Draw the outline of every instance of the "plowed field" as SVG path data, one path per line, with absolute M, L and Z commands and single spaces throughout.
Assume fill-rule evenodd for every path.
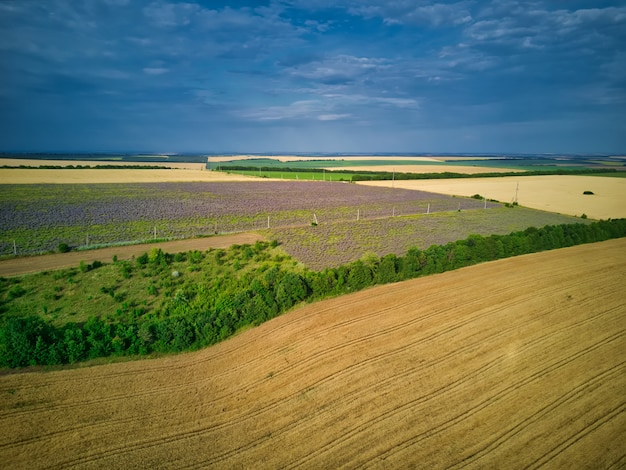
M 6 374 L 0 377 L 0 460 L 6 468 L 156 468 L 223 467 L 227 468 L 448 467 L 496 468 L 547 467 L 572 468 L 617 468 L 626 466 L 626 313 L 626 238 L 493 262 L 412 281 L 379 287 L 301 308 L 211 348 L 174 357 L 62 371 Z

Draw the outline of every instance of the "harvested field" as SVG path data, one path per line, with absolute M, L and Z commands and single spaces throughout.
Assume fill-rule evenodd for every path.
M 626 344 L 624 284 L 626 277 L 626 238 L 492 262 L 422 279 L 375 288 L 299 309 L 203 351 L 166 358 L 52 372 L 11 373 L 0 377 L 0 459 L 10 468 L 43 468 L 79 466 L 83 468 L 244 467 L 266 468 L 411 467 L 535 468 L 546 465 L 557 468 L 619 468 L 626 462 Z
M 571 215 L 581 216 L 584 212 L 588 217 L 596 219 L 621 218 L 626 217 L 626 207 L 624 203 L 626 194 L 626 179 L 609 177 L 587 176 L 552 175 L 550 176 L 534 176 L 460 179 L 397 181 L 393 182 L 394 187 L 427 191 L 451 195 L 470 196 L 477 194 L 504 202 L 512 202 L 516 195 L 517 184 L 519 183 L 517 194 L 519 204 L 526 207 Z M 358 183 L 370 186 L 392 187 L 392 181 L 371 181 Z M 583 191 L 592 191 L 595 195 L 583 195 Z
M 8 169 L 0 168 L 0 184 L 67 184 L 130 183 L 188 182 L 219 182 L 250 181 L 256 179 L 251 177 L 197 169 L 178 168 L 174 169 L 62 169 Z M 56 164 L 53 160 L 39 164 Z M 106 162 L 97 162 L 101 164 L 106 164 Z M 118 164 L 118 162 L 111 162 L 111 164 Z M 154 163 L 146 163 L 147 166 Z M 169 164 L 165 166 L 173 166 Z

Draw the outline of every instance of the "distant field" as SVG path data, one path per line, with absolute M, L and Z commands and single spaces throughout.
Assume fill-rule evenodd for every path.
M 372 188 L 351 184 L 323 182 L 268 181 L 256 179 L 245 182 L 214 182 L 99 184 L 0 185 L 0 254 L 30 254 L 56 250 L 61 242 L 75 248 L 123 242 L 142 241 L 157 238 L 179 238 L 263 229 L 269 227 L 281 227 L 312 224 L 316 215 L 323 222 L 393 216 L 394 210 L 399 214 L 433 212 L 456 210 L 461 202 L 463 209 L 482 208 L 484 202 L 471 199 L 461 200 L 444 195 L 390 188 Z M 23 170 L 35 173 L 47 170 Z M 143 170 L 132 170 L 127 173 L 135 173 Z M 91 170 L 74 170 L 80 173 Z M 487 207 L 498 207 L 497 203 Z
M 396 181 L 392 185 L 398 188 L 413 189 L 453 195 L 466 196 L 477 194 L 504 202 L 513 202 L 517 194 L 519 204 L 526 207 L 564 214 L 581 216 L 583 213 L 593 219 L 626 218 L 626 205 L 624 204 L 626 192 L 626 179 L 609 177 L 556 175 L 554 176 L 536 176 L 483 178 L 434 180 Z M 369 186 L 392 187 L 391 181 L 372 181 L 359 183 Z M 583 191 L 592 191 L 594 195 L 584 195 Z
M 525 170 L 519 169 L 514 169 L 502 167 L 469 166 L 453 164 L 455 165 L 403 165 L 399 166 L 395 165 L 388 165 L 367 166 L 349 166 L 350 171 L 382 171 L 391 173 L 395 172 L 416 173 L 436 173 L 445 171 L 465 174 L 488 173 L 501 173 L 515 171 L 523 172 Z M 334 168 L 328 166 L 327 170 L 333 170 Z
M 479 209 L 433 213 L 429 215 L 422 214 L 409 216 L 334 223 L 321 223 L 317 226 L 289 227 L 263 231 L 267 239 L 277 239 L 285 251 L 311 269 L 320 270 L 329 267 L 335 267 L 355 261 L 368 254 L 376 254 L 379 258 L 390 253 L 402 256 L 411 248 L 427 249 L 430 245 L 441 245 L 465 238 L 472 234 L 487 236 L 493 234 L 505 235 L 511 232 L 524 230 L 529 227 L 538 227 L 574 223 L 587 223 L 591 221 L 552 213 L 522 208 L 509 208 L 501 207 L 488 210 Z
M 7 468 L 140 468 L 171 467 L 276 468 L 401 467 L 446 468 L 465 466 L 476 468 L 621 468 L 626 460 L 626 329 L 626 307 L 622 283 L 626 273 L 626 238 L 491 262 L 439 275 L 379 287 L 303 307 L 203 351 L 166 358 L 50 372 L 13 373 L 0 376 L 0 459 Z
M 338 171 L 342 169 L 353 171 L 375 171 L 429 173 L 445 172 L 446 171 L 469 174 L 491 172 L 490 161 L 494 162 L 493 172 L 524 171 L 523 169 L 516 170 L 516 165 L 513 161 L 509 161 L 509 166 L 497 159 L 478 159 L 470 164 L 468 160 L 448 160 L 444 157 L 400 157 L 396 156 L 378 157 L 357 156 L 353 157 L 342 156 L 334 157 L 241 157 L 208 157 L 208 168 L 215 170 L 230 166 L 247 167 L 252 171 L 262 168 L 271 168 L 279 172 L 281 168 L 300 169 L 322 169 Z M 310 175 L 307 179 L 312 179 Z
M 110 165 L 121 166 L 135 166 L 140 165 L 153 166 L 157 166 L 180 169 L 203 170 L 207 167 L 205 163 L 182 162 L 154 161 L 156 162 L 145 161 L 147 162 L 109 160 L 105 161 L 95 160 L 52 160 L 30 159 L 12 159 L 0 158 L 0 166 L 8 166 L 15 167 L 24 166 L 37 168 L 42 165 L 67 166 L 75 166 L 79 165 L 92 167 L 97 165 L 102 166 Z
M 167 182 L 189 182 L 202 181 L 206 182 L 225 181 L 250 181 L 250 177 L 232 174 L 194 169 L 179 168 L 173 169 L 134 169 L 130 170 L 120 169 L 6 169 L 0 168 L 0 185 L 13 184 L 64 184 L 87 183 L 97 184 L 114 183 L 144 183 Z M 57 164 L 52 161 L 41 164 Z M 99 164 L 106 164 L 106 162 L 99 162 Z M 165 166 L 172 166 L 168 162 Z

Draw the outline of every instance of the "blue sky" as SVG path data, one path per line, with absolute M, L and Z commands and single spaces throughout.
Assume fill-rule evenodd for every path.
M 626 153 L 626 1 L 491 1 L 327 0 L 239 1 L 39 0 L 0 0 L 0 150 L 43 151 L 263 152 L 391 152 Z

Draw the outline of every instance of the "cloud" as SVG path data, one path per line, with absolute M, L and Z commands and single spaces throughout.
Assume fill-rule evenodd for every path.
M 189 25 L 197 14 L 198 15 L 203 9 L 197 4 L 193 3 L 172 3 L 161 1 L 154 2 L 144 8 L 143 12 L 150 21 L 157 26 L 166 28 Z
M 321 121 L 332 121 L 349 118 L 353 115 L 350 114 L 324 114 L 318 116 L 317 119 Z
M 148 68 L 143 68 L 143 72 L 149 75 L 161 75 L 169 72 L 169 69 L 161 67 L 146 67 Z
M 306 79 L 327 84 L 336 84 L 349 83 L 363 78 L 368 75 L 389 67 L 386 59 L 361 57 L 357 57 L 349 55 L 340 54 L 335 56 L 316 59 L 287 68 L 287 72 L 293 77 L 297 79 Z
M 433 27 L 446 26 L 456 26 L 470 22 L 472 18 L 469 8 L 470 3 L 466 1 L 451 3 L 440 3 L 420 2 L 401 0 L 394 0 L 385 2 L 364 1 L 357 5 L 352 5 L 347 8 L 351 14 L 368 18 L 381 18 L 385 24 L 390 25 L 398 24 L 413 25 L 425 25 Z

